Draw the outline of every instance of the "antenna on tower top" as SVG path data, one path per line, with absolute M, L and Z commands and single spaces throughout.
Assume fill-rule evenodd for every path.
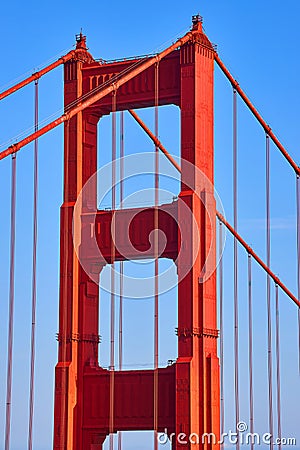
M 198 25 L 196 24 L 200 23 L 202 24 L 203 22 L 203 18 L 199 13 L 197 14 L 192 16 L 192 22 L 193 26 Z
M 76 48 L 78 48 L 87 49 L 86 42 L 86 37 L 82 32 L 82 27 L 79 34 L 76 34 Z

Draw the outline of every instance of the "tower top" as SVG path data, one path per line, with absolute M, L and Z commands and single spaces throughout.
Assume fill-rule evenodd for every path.
M 87 50 L 86 41 L 86 36 L 83 35 L 81 30 L 79 35 L 78 33 L 76 36 L 76 49 L 83 49 Z

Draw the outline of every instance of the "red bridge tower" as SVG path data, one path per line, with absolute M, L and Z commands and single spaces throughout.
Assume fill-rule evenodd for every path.
M 214 184 L 213 168 L 214 155 L 213 138 L 213 83 L 214 49 L 203 32 L 200 20 L 195 20 L 187 42 L 160 60 L 159 68 L 159 105 L 176 104 L 181 110 L 181 131 L 182 185 L 179 197 L 190 209 L 200 232 L 200 249 L 188 273 L 178 284 L 178 358 L 173 365 L 158 369 L 158 431 L 167 431 L 176 435 L 196 433 L 201 437 L 203 433 L 214 433 L 218 437 L 220 423 L 219 364 L 217 354 L 216 281 L 214 272 L 205 282 L 201 282 L 204 263 L 210 249 L 215 263 L 215 222 L 208 220 L 207 207 L 211 212 L 211 217 L 215 217 L 215 203 L 212 192 L 199 191 L 198 169 Z M 72 226 L 74 206 L 82 187 L 97 170 L 97 123 L 102 116 L 112 112 L 112 95 L 107 95 L 78 114 L 65 124 L 64 183 L 64 200 L 61 210 L 61 243 L 59 340 L 59 350 L 55 381 L 54 450 L 100 450 L 109 430 L 109 413 L 110 372 L 98 365 L 98 318 L 99 312 L 98 285 L 92 281 L 80 265 L 73 245 Z M 124 371 L 114 373 L 114 432 L 125 430 L 154 430 L 154 372 L 150 370 Z M 83 49 L 76 58 L 65 63 L 64 72 L 65 83 L 64 89 L 65 109 L 82 96 L 132 65 L 134 61 L 122 61 L 111 63 L 99 63 L 87 52 L 84 36 L 78 39 L 77 48 Z M 177 261 L 178 277 L 194 257 L 196 233 L 195 226 L 186 216 L 179 202 L 175 201 L 169 205 L 164 205 L 159 212 L 159 228 L 163 230 L 168 239 L 163 256 L 176 260 L 181 246 L 183 250 Z M 89 215 L 91 205 L 83 205 L 82 234 L 88 240 L 92 221 L 96 222 L 93 229 L 105 260 L 97 260 L 93 248 L 83 256 L 94 273 L 100 273 L 104 265 L 111 262 L 111 235 L 100 230 L 110 229 L 113 211 L 98 211 Z M 154 65 L 118 87 L 116 111 L 155 106 Z M 142 237 L 147 244 L 149 233 L 154 227 L 154 208 L 149 208 L 136 215 L 131 225 L 131 242 L 138 249 Z M 212 444 L 181 444 L 173 437 L 173 448 L 198 449 Z M 115 250 L 115 260 L 134 259 L 134 254 L 120 254 Z M 189 238 L 183 243 L 179 232 L 184 227 Z M 193 173 L 185 167 L 184 159 L 195 166 Z M 96 210 L 95 187 L 91 192 L 91 202 Z M 120 221 L 129 211 L 122 210 L 116 212 Z M 188 177 L 193 190 L 183 182 Z M 171 208 L 174 219 L 167 213 Z M 154 258 L 149 251 L 147 257 Z M 146 221 L 147 227 L 140 225 Z

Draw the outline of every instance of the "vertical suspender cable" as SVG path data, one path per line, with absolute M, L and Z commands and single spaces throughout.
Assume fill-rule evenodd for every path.
M 113 450 L 114 446 L 114 392 L 115 388 L 114 384 L 115 356 L 115 274 L 114 270 L 115 254 L 115 231 L 114 227 L 111 231 L 112 236 L 111 243 L 111 312 L 110 335 L 110 403 L 109 426 L 109 446 L 110 450 Z M 112 213 L 115 214 L 116 204 L 116 91 L 112 91 L 112 96 Z
M 252 436 L 254 432 L 254 411 L 253 388 L 253 323 L 252 316 L 253 318 L 252 309 L 252 261 L 251 256 L 248 252 L 248 347 L 249 355 L 248 353 L 249 360 L 248 358 L 249 364 L 249 418 L 250 432 Z M 254 448 L 254 443 L 251 439 L 250 449 L 253 450 Z
M 158 450 L 158 404 L 159 400 L 158 385 L 158 363 L 159 341 L 159 325 L 158 316 L 159 312 L 158 310 L 159 306 L 158 301 L 158 280 L 159 272 L 158 249 L 158 230 L 159 222 L 158 213 L 159 191 L 159 148 L 155 146 L 155 199 L 154 222 L 154 230 L 155 234 L 154 243 L 155 273 L 155 295 L 154 302 L 155 300 L 154 311 L 154 450 Z M 159 91 L 159 62 L 157 62 L 155 66 L 155 135 L 158 140 L 158 113 Z
M 120 288 L 119 297 L 119 370 L 122 371 L 123 361 L 123 287 L 124 265 L 123 261 L 120 261 L 120 283 L 119 290 Z M 124 137 L 124 113 L 125 112 L 121 111 L 120 116 L 120 209 L 124 208 L 123 207 L 124 191 Z M 119 432 L 118 437 L 118 450 L 122 450 L 122 432 Z
M 223 258 L 222 254 L 223 242 L 223 234 L 222 223 L 220 220 L 219 225 L 219 302 L 220 330 L 220 404 L 220 420 L 221 442 L 224 435 L 225 427 L 225 420 L 224 397 L 224 339 L 223 316 Z M 222 442 L 220 447 L 223 449 L 225 444 Z
M 238 307 L 238 251 L 237 240 L 234 238 L 234 353 L 235 369 L 234 374 L 235 396 L 235 412 L 236 428 L 239 421 L 239 350 Z M 237 93 L 235 89 L 233 91 L 233 198 L 234 228 L 237 232 L 238 219 L 237 206 L 238 201 L 237 196 Z M 240 446 L 238 439 L 235 447 L 239 450 Z
M 268 379 L 269 401 L 269 432 L 273 437 L 273 394 L 272 359 L 272 321 L 271 312 L 270 289 L 270 278 L 267 273 L 266 285 L 267 303 L 267 311 L 268 333 Z M 270 245 L 271 241 L 270 230 L 270 144 L 269 137 L 270 136 L 266 135 L 266 253 L 267 265 L 270 269 Z M 272 439 L 270 442 L 270 449 L 272 450 L 273 446 Z
M 296 208 L 297 220 L 296 224 L 297 228 L 297 274 L 298 300 L 300 297 L 300 179 L 298 173 L 296 176 Z M 300 373 L 300 308 L 298 308 L 298 359 L 299 375 Z
M 6 410 L 5 441 L 5 450 L 10 450 L 11 419 L 11 408 L 12 386 L 12 375 L 13 353 L 13 343 L 14 321 L 14 297 L 15 275 L 15 245 L 16 223 L 16 167 L 17 163 L 16 154 L 12 154 L 12 159 L 11 193 L 11 224 L 10 247 L 10 276 L 9 299 L 9 319 L 8 340 L 7 363 L 7 379 L 6 402 Z
M 124 265 L 122 260 L 120 263 L 120 290 L 119 301 L 120 299 L 119 308 L 119 370 L 122 370 L 123 360 L 123 285 Z M 124 113 L 125 112 L 121 111 L 120 116 L 120 209 L 124 208 L 123 207 L 124 193 Z
M 281 436 L 282 432 L 281 421 L 281 386 L 280 363 L 280 327 L 279 304 L 279 295 L 278 286 L 279 285 L 275 284 L 275 290 L 276 312 L 276 373 L 277 395 L 277 436 L 279 439 L 278 449 L 281 450 Z
M 32 450 L 33 440 L 33 426 L 34 404 L 34 390 L 35 368 L 35 342 L 36 332 L 35 334 L 36 326 L 36 273 L 37 251 L 37 235 L 38 227 L 37 229 L 38 185 L 38 138 L 34 142 L 34 166 L 33 211 L 33 242 L 32 265 L 32 315 L 31 338 L 31 356 L 30 379 L 29 406 L 28 444 L 28 450 Z M 35 133 L 38 129 L 38 79 L 35 82 Z

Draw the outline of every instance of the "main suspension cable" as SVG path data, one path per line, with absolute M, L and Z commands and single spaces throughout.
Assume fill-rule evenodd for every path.
M 7 385 L 6 394 L 5 437 L 5 450 L 10 450 L 11 422 L 11 410 L 12 388 L 13 351 L 14 318 L 15 281 L 15 247 L 16 225 L 16 183 L 17 177 L 16 173 L 17 167 L 17 163 L 16 154 L 12 154 L 11 192 L 11 209 L 10 244 L 10 274 L 9 297 L 9 320 L 8 339 L 7 362 Z
M 38 225 L 37 221 L 38 195 L 38 138 L 34 142 L 34 173 L 33 202 L 33 238 L 32 261 L 32 313 L 31 336 L 31 353 L 30 376 L 29 408 L 28 442 L 28 450 L 32 450 L 33 442 L 33 426 L 34 404 L 34 391 L 35 369 L 35 352 L 36 330 L 36 299 L 37 283 L 36 278 L 37 256 L 37 239 Z M 35 82 L 35 132 L 38 128 L 38 122 L 39 90 L 38 79 Z
M 225 225 L 227 229 L 238 241 L 242 246 L 253 258 L 259 265 L 278 285 L 282 290 L 293 302 L 300 309 L 300 302 L 297 298 L 285 285 L 271 270 L 253 250 L 236 231 L 226 220 L 220 212 L 216 211 L 216 214 L 220 221 Z
M 230 82 L 232 86 L 238 93 L 241 98 L 258 121 L 264 130 L 270 137 L 276 146 L 290 165 L 294 170 L 296 174 L 300 175 L 300 169 L 293 159 L 284 147 L 268 125 L 251 102 L 239 85 L 239 84 L 234 78 L 221 60 L 217 53 L 215 51 L 214 58 L 216 62 L 224 74 Z
M 61 57 L 56 61 L 48 65 L 44 68 L 34 73 L 28 77 L 0 93 L 0 100 L 1 100 L 22 88 L 34 81 L 36 81 L 40 78 L 47 73 L 51 71 L 60 65 L 63 64 L 74 57 L 78 51 L 76 49 L 70 51 L 65 55 Z

